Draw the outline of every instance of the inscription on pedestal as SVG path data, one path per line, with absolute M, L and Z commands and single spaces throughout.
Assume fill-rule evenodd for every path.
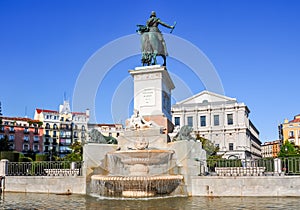
M 144 89 L 142 92 L 142 102 L 141 106 L 154 106 L 155 104 L 155 90 L 153 89 Z

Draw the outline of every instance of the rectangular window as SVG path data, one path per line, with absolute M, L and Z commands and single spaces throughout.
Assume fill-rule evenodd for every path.
M 214 126 L 219 126 L 219 115 L 214 115 Z
M 191 116 L 189 117 L 187 117 L 187 125 L 191 127 L 193 127 L 193 117 Z
M 30 150 L 29 149 L 29 145 L 28 144 L 24 144 L 23 146 L 23 150 L 26 151 Z
M 234 149 L 233 150 L 234 144 L 233 143 L 229 143 L 229 151 L 233 151 Z
M 33 148 L 34 152 L 38 152 L 39 148 L 39 145 L 34 145 Z
M 180 117 L 176 117 L 174 118 L 175 122 L 174 121 L 175 125 L 176 126 L 180 126 Z
M 39 136 L 34 136 L 34 141 L 37 142 L 39 141 Z
M 29 136 L 25 135 L 27 136 L 24 136 L 24 141 L 29 141 Z
M 0 134 L 0 140 L 5 138 L 4 135 L 5 134 Z
M 206 126 L 206 116 L 200 116 L 200 126 L 202 127 Z
M 35 131 L 33 132 L 36 134 L 40 133 L 38 132 L 38 128 L 34 128 Z
M 233 114 L 227 114 L 227 124 L 229 125 L 233 125 Z
M 9 140 L 12 141 L 16 138 L 15 137 L 14 135 L 9 135 Z
M 289 137 L 294 137 L 294 131 L 289 131 Z

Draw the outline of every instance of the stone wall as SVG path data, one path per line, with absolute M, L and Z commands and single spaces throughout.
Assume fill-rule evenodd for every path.
M 192 179 L 192 196 L 300 196 L 300 176 L 259 176 L 253 177 L 249 176 L 245 177 L 216 177 L 194 176 Z
M 46 176 L 5 176 L 5 192 L 17 192 L 48 193 L 64 193 L 69 192 L 77 194 L 86 194 L 86 181 L 85 177 L 81 176 L 76 177 L 66 176 L 65 177 L 61 176 L 54 177 Z

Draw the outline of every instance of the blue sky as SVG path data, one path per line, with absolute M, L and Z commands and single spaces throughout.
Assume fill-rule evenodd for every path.
M 190 42 L 196 46 L 207 56 L 214 66 L 222 82 L 226 96 L 237 98 L 238 102 L 243 102 L 251 109 L 250 118 L 260 132 L 260 137 L 263 142 L 278 139 L 277 125 L 286 118 L 292 119 L 294 115 L 299 114 L 299 107 L 300 33 L 300 2 L 296 0 L 230 0 L 160 1 L 156 0 L 148 1 L 120 1 L 112 0 L 108 1 L 48 0 L 0 0 L 0 56 L 1 88 L 0 100 L 2 104 L 2 113 L 7 116 L 24 116 L 33 117 L 35 108 L 40 108 L 57 110 L 65 95 L 71 101 L 76 81 L 84 65 L 93 54 L 107 44 L 119 38 L 135 33 L 136 25 L 145 23 L 151 11 L 155 10 L 158 16 L 165 22 L 172 24 L 175 20 L 177 24 L 173 34 Z M 111 114 L 111 101 L 115 90 L 128 74 L 128 70 L 140 65 L 140 56 L 134 56 L 119 63 L 112 68 L 99 87 L 96 99 L 96 107 L 97 123 L 114 123 Z M 202 91 L 205 87 L 186 66 L 173 59 L 168 59 L 168 69 L 186 82 L 194 94 Z M 163 32 L 168 33 L 168 29 L 160 28 Z

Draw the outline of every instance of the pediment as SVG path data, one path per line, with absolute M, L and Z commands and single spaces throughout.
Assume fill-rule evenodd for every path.
M 236 103 L 236 99 L 219 94 L 215 93 L 206 90 L 204 91 L 203 91 L 182 101 L 175 103 L 178 105 L 196 104 L 200 104 L 201 103 L 205 104 L 206 103 L 224 102 L 231 102 L 235 101 Z

